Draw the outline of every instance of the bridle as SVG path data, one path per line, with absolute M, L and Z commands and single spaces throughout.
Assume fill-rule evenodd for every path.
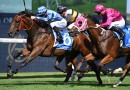
M 30 17 L 22 16 L 17 15 L 17 17 L 20 19 L 18 21 L 20 25 L 19 25 L 17 29 L 18 31 L 23 30 L 30 30 L 32 27 L 34 22 L 35 21 L 31 20 L 31 26 L 28 28 L 23 27 L 21 24 L 23 22 L 27 24 L 28 23 L 25 19 L 25 17 L 28 18 Z
M 84 26 L 86 24 L 87 29 L 100 29 L 101 30 L 100 35 L 102 35 L 106 30 L 98 26 L 98 24 L 97 24 L 94 26 L 92 26 L 88 25 L 87 21 L 89 20 L 87 18 L 83 18 L 85 19 L 83 23 Z M 101 38 L 103 39 L 99 39 L 101 40 L 96 42 L 99 43 L 100 43 L 110 38 L 112 35 L 107 36 L 109 37 L 105 37 L 105 36 Z M 79 32 L 83 31 L 79 29 L 82 29 L 78 27 L 79 26 L 73 25 L 76 29 L 77 27 L 77 29 Z

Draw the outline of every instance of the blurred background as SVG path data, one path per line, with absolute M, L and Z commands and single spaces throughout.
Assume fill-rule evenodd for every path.
M 130 0 L 25 0 L 25 7 L 23 1 L 23 0 L 4 0 L 0 0 L 0 7 L 1 5 L 0 12 L 0 38 L 8 38 L 8 37 L 7 33 L 14 16 L 19 12 L 25 10 L 25 8 L 28 9 L 32 10 L 35 14 L 37 12 L 37 8 L 42 5 L 46 6 L 49 9 L 55 10 L 56 11 L 58 5 L 63 5 L 67 7 L 69 9 L 73 9 L 80 12 L 80 13 L 96 15 L 95 14 L 93 10 L 96 4 L 102 4 L 106 7 L 109 7 L 114 8 L 120 11 L 127 20 L 126 20 L 128 25 L 128 21 L 130 21 L 130 5 L 127 4 L 130 4 Z M 25 44 L 21 44 L 1 43 L 0 41 L 0 72 L 6 72 L 7 68 L 6 69 L 8 61 L 14 54 L 18 52 L 22 49 L 26 47 L 26 45 Z M 43 71 L 47 72 L 50 71 L 56 71 L 53 67 L 55 60 L 55 58 L 49 57 L 50 58 L 41 57 L 37 57 L 34 61 L 29 64 L 29 65 L 22 69 L 22 71 L 27 72 L 31 72 L 38 71 L 36 72 Z M 106 68 L 110 68 L 109 67 L 113 69 L 123 66 L 125 58 L 125 57 L 118 59 L 114 62 L 110 63 L 111 64 L 106 65 Z M 20 57 L 15 61 L 16 63 L 15 67 L 16 66 L 22 61 L 26 58 L 24 57 Z M 26 38 L 27 36 L 25 32 L 21 32 L 18 37 L 22 38 Z M 61 67 L 65 67 L 64 60 L 63 60 L 61 64 Z M 79 54 L 78 58 L 79 60 L 82 58 Z M 95 16 L 98 17 L 100 16 Z
M 42 5 L 46 5 L 47 7 L 51 9 L 56 10 L 56 7 L 59 5 L 63 5 L 67 7 L 67 8 L 71 8 L 78 11 L 82 13 L 89 14 L 87 13 L 91 14 L 94 14 L 93 10 L 95 6 L 95 5 L 100 4 L 102 4 L 107 7 L 111 7 L 116 9 L 122 12 L 124 16 L 125 14 L 126 16 L 126 0 L 32 0 L 33 5 L 32 8 L 35 13 L 36 11 L 38 6 Z

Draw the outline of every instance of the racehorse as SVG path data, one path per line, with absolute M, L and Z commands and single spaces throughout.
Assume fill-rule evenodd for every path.
M 113 85 L 113 87 L 117 87 L 123 80 L 129 71 L 130 67 L 130 47 L 126 48 L 122 48 L 121 53 L 120 50 L 120 40 L 116 37 L 114 36 L 112 31 L 108 30 L 105 30 L 97 26 L 93 21 L 88 18 L 88 16 L 83 16 L 81 17 L 75 21 L 78 22 L 76 26 L 76 23 L 74 26 L 79 28 L 80 30 L 81 26 L 84 27 L 88 28 L 86 29 L 92 42 L 93 42 L 93 46 L 96 47 L 96 51 L 98 52 L 94 52 L 94 55 L 97 57 L 103 58 L 102 59 L 98 64 L 98 69 L 104 73 L 105 75 L 106 73 L 107 72 L 103 69 L 104 65 L 105 65 L 111 62 L 116 59 L 118 55 L 119 57 L 123 56 L 127 56 L 126 60 L 126 64 L 125 64 L 123 73 L 119 80 Z M 81 24 L 80 26 L 78 25 Z
M 43 28 L 39 27 L 39 26 L 36 22 L 31 19 L 30 20 L 30 15 L 27 14 L 27 15 L 20 12 L 20 13 L 15 16 L 11 24 L 11 26 L 9 30 L 8 35 L 12 37 L 18 32 L 22 30 L 26 30 L 27 34 L 28 34 L 27 43 L 27 47 L 26 51 L 28 51 L 28 56 L 26 60 L 22 63 L 20 67 L 18 67 L 13 73 L 12 71 L 11 69 L 12 65 L 13 60 L 12 62 L 11 60 L 8 66 L 9 71 L 8 69 L 9 76 L 13 74 L 14 73 L 16 73 L 23 67 L 33 60 L 38 56 L 49 57 L 53 54 L 55 56 L 61 56 L 61 57 L 56 57 L 62 59 L 62 56 L 63 55 L 65 56 L 67 65 L 67 75 L 65 80 L 64 81 L 65 83 L 68 82 L 69 78 L 70 77 L 72 72 L 72 68 L 70 64 L 68 63 L 72 62 L 76 68 L 77 66 L 79 66 L 74 63 L 73 63 L 75 58 L 76 58 L 79 53 L 78 54 L 79 50 L 80 52 L 86 60 L 87 59 L 91 59 L 89 60 L 91 61 L 87 63 L 92 67 L 96 74 L 99 84 L 102 84 L 102 81 L 99 75 L 96 64 L 92 61 L 91 60 L 92 59 L 96 57 L 93 57 L 89 49 L 87 47 L 86 49 L 85 41 L 89 43 L 88 38 L 84 33 L 80 33 L 78 36 L 74 37 L 73 36 L 73 41 L 72 50 L 70 51 L 63 50 L 55 48 L 55 51 L 53 48 L 54 41 L 55 39 L 54 34 L 51 33 L 53 32 L 48 32 L 48 28 Z M 21 52 L 17 54 L 16 57 L 17 57 L 25 52 Z M 77 51 L 78 49 L 78 52 L 75 52 Z

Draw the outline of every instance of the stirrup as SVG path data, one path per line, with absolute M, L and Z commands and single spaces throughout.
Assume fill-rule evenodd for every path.
M 120 47 L 124 46 L 123 45 L 123 39 L 120 39 Z
M 57 40 L 59 43 L 63 43 L 63 39 L 58 37 Z

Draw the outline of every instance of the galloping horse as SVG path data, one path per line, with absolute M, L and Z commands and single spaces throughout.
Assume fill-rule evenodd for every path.
M 91 60 L 94 58 L 91 53 L 89 49 L 87 48 L 86 47 L 85 42 L 89 42 L 88 39 L 88 37 L 83 33 L 81 33 L 77 36 L 73 37 L 73 41 L 72 50 L 68 52 L 68 51 L 55 48 L 57 49 L 53 50 L 53 46 L 55 38 L 53 34 L 49 32 L 48 34 L 47 30 L 48 32 L 48 28 L 43 28 L 39 27 L 39 26 L 36 22 L 31 19 L 30 20 L 30 15 L 23 14 L 19 13 L 14 18 L 11 24 L 11 26 L 8 33 L 9 35 L 9 36 L 13 37 L 14 36 L 16 32 L 18 32 L 25 29 L 28 34 L 27 42 L 27 46 L 28 56 L 26 60 L 21 64 L 21 66 L 16 69 L 15 73 L 17 73 L 19 69 L 20 69 L 36 58 L 38 56 L 46 56 L 48 57 L 52 55 L 53 54 L 55 56 L 60 56 L 56 58 L 61 58 L 61 60 L 63 56 L 61 55 L 65 55 L 67 68 L 67 75 L 65 80 L 64 81 L 65 83 L 68 82 L 69 78 L 70 77 L 72 72 L 72 68 L 69 64 L 71 61 L 74 64 L 75 67 L 79 66 L 74 63 L 74 59 L 76 58 L 79 53 L 79 50 L 85 59 L 89 59 L 90 61 L 90 62 L 87 63 L 92 67 L 96 74 L 97 78 L 99 82 L 99 84 L 102 84 L 102 81 L 99 75 L 99 70 L 98 72 L 96 64 L 92 61 Z M 11 61 L 8 66 L 9 70 L 8 71 L 9 75 L 12 74 L 12 70 L 11 69 L 12 65 L 12 61 Z M 24 53 L 22 52 L 15 56 L 17 57 L 22 54 Z M 78 54 L 77 52 L 78 49 Z
M 103 72 L 105 74 L 106 74 L 104 68 L 103 70 L 104 65 L 105 65 L 111 62 L 120 54 L 122 55 L 120 56 L 127 56 L 126 61 L 126 65 L 125 65 L 123 73 L 119 80 L 120 81 L 116 81 L 118 82 L 114 84 L 113 87 L 117 87 L 122 82 L 126 75 L 129 71 L 130 67 L 130 47 L 126 48 L 123 48 L 122 52 L 120 52 L 120 40 L 116 37 L 114 36 L 112 31 L 108 30 L 105 30 L 99 27 L 97 27 L 97 25 L 91 20 L 86 16 L 82 17 L 82 25 L 84 22 L 84 25 L 87 27 L 87 31 L 92 42 L 93 42 L 93 46 L 96 47 L 97 52 L 94 52 L 94 55 L 96 55 L 96 57 L 104 58 L 98 63 L 98 66 L 99 70 Z M 80 24 L 81 22 L 78 18 L 77 21 L 78 19 Z

